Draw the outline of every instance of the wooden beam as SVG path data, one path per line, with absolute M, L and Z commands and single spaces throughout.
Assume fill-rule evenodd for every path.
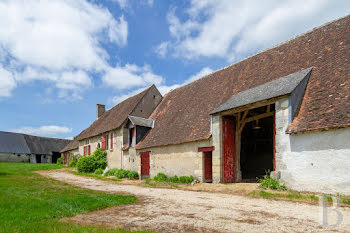
M 239 130 L 239 134 L 241 134 L 244 127 L 246 123 L 244 122 L 249 111 L 250 110 L 245 110 L 242 118 L 240 122 L 240 125 L 238 129 Z
M 214 146 L 211 146 L 207 147 L 198 147 L 198 152 L 203 152 L 214 151 L 215 149 L 215 147 Z
M 270 105 L 268 105 L 267 108 L 267 112 L 270 112 Z
M 275 97 L 270 99 L 264 100 L 257 102 L 249 104 L 232 109 L 227 110 L 222 112 L 216 113 L 214 114 L 219 114 L 224 116 L 229 115 L 233 115 L 238 112 L 242 112 L 243 111 L 252 109 L 268 105 L 269 104 L 273 104 L 277 101 L 290 95 L 282 95 L 284 96 Z
M 252 117 L 248 118 L 244 120 L 244 123 L 247 123 L 251 121 L 257 120 L 271 116 L 275 115 L 274 114 L 274 112 L 268 112 L 263 114 L 262 114 Z

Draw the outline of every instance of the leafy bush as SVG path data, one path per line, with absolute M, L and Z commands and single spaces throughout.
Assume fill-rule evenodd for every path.
M 134 171 L 130 171 L 128 174 L 128 178 L 131 179 L 138 179 L 139 175 L 138 176 L 138 172 Z
M 127 178 L 129 173 L 129 171 L 122 169 L 118 169 L 118 170 L 115 174 L 116 177 L 120 179 L 125 178 Z
M 179 178 L 179 182 L 182 183 L 192 183 L 194 181 L 194 177 L 192 176 L 180 176 Z
M 166 182 L 168 180 L 166 175 L 163 173 L 159 173 L 153 178 L 155 181 L 162 182 Z
M 103 175 L 108 176 L 115 176 L 115 174 L 119 169 L 114 168 L 109 170 Z
M 264 178 L 259 180 L 260 185 L 258 186 L 262 188 L 267 188 L 277 190 L 285 190 L 287 189 L 285 185 L 281 185 L 278 181 L 270 177 L 270 175 L 269 173 L 265 175 Z
M 99 148 L 95 150 L 91 156 L 84 156 L 80 158 L 79 159 L 76 166 L 77 166 L 78 172 L 93 172 L 98 169 L 101 168 L 101 169 L 105 169 L 107 165 L 107 152 L 105 151 L 103 151 Z
M 172 177 L 169 177 L 168 180 L 170 182 L 176 183 L 179 183 L 179 179 L 176 175 Z
M 95 166 L 97 165 L 96 164 L 94 158 L 91 156 L 84 156 L 79 159 L 77 163 L 77 168 L 78 172 L 89 172 L 87 173 L 93 172 L 97 169 L 99 168 Z
M 94 174 L 98 174 L 99 175 L 103 174 L 104 169 L 100 168 L 96 169 L 94 172 Z
M 69 162 L 69 167 L 75 167 L 77 163 L 77 160 L 73 159 Z
M 61 156 L 60 158 L 58 158 L 56 163 L 61 165 L 63 162 L 63 160 Z

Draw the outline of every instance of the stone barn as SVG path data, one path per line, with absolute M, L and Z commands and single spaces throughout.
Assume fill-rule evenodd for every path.
M 60 152 L 71 140 L 52 138 L 34 136 L 23 134 L 7 132 L 0 132 L 0 162 L 20 162 L 43 163 L 56 163 L 58 158 L 61 156 Z
M 124 101 L 104 113 L 104 106 L 97 106 L 97 120 L 77 137 L 80 155 L 90 155 L 98 146 L 107 151 L 108 167 L 128 169 L 138 171 L 142 178 L 152 177 L 161 172 L 171 176 L 191 175 L 203 182 L 224 183 L 255 181 L 269 172 L 275 177 L 292 189 L 303 191 L 350 194 L 350 178 L 348 174 L 350 165 L 350 15 L 319 27 L 288 41 L 212 73 L 200 79 L 171 91 L 163 97 L 154 86 Z
M 141 160 L 139 170 L 142 176 L 154 176 L 160 172 L 170 175 L 192 175 L 204 182 L 225 183 L 250 181 L 263 176 L 269 171 L 289 187 L 296 190 L 350 194 L 350 178 L 348 174 L 350 166 L 350 15 L 312 30 L 291 40 L 257 54 L 206 76 L 198 80 L 167 93 L 149 119 L 154 121 L 154 126 L 143 140 L 136 145 L 137 152 Z

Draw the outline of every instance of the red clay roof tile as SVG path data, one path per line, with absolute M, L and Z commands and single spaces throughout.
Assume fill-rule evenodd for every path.
M 210 112 L 238 93 L 295 72 L 309 67 L 313 68 L 298 114 L 288 129 L 292 133 L 314 130 L 350 126 L 350 15 L 320 27 L 271 49 L 264 51 L 182 87 L 176 89 L 166 94 L 150 118 L 156 121 L 153 128 L 148 134 L 135 148 L 140 149 L 163 145 L 176 144 L 210 138 Z

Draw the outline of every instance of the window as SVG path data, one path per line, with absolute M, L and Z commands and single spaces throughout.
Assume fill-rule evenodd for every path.
M 105 137 L 106 143 L 105 148 L 108 149 L 109 147 L 109 134 L 106 134 Z
M 111 144 L 110 142 L 111 146 L 110 144 L 110 149 L 113 149 L 113 133 L 111 133 L 110 136 L 110 140 Z

